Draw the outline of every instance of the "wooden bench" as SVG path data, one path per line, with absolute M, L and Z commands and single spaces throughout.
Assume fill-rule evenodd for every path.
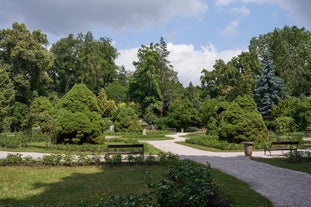
M 290 152 L 295 151 L 297 151 L 298 147 L 299 141 L 273 141 L 269 146 L 264 148 L 264 153 L 266 156 L 266 151 L 270 151 L 269 152 L 271 156 L 271 151 L 284 150 L 290 150 Z
M 144 155 L 144 144 L 108 144 L 107 147 L 107 154 L 108 156 L 116 154 L 137 154 Z

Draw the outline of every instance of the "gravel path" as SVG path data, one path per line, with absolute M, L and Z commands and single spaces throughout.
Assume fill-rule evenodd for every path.
M 251 188 L 263 195 L 272 201 L 275 207 L 311 207 L 311 176 L 310 174 L 284 169 L 276 167 L 266 164 L 254 161 L 244 156 L 244 152 L 223 153 L 202 151 L 174 143 L 176 142 L 185 140 L 185 138 L 180 137 L 181 133 L 169 136 L 175 139 L 171 140 L 159 141 L 145 141 L 148 143 L 164 151 L 180 155 L 181 157 L 190 159 L 202 163 L 209 162 L 213 168 L 215 168 L 227 173 L 249 184 Z M 258 151 L 252 153 L 254 157 L 272 157 L 270 156 L 265 156 L 263 152 L 256 152 Z M 281 152 L 273 152 L 273 155 L 280 155 Z

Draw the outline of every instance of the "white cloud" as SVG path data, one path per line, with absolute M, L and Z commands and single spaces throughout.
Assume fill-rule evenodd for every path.
M 217 6 L 227 6 L 233 3 L 254 4 L 276 4 L 281 8 L 288 11 L 290 14 L 291 18 L 293 18 L 296 22 L 298 24 L 306 25 L 307 28 L 310 29 L 311 21 L 311 5 L 310 0 L 217 0 L 216 3 Z
M 237 34 L 238 34 L 238 33 L 237 29 L 239 25 L 239 21 L 237 20 L 235 20 L 231 22 L 221 31 L 221 33 L 224 37 L 225 36 L 229 37 L 234 36 Z
M 238 13 L 244 16 L 248 16 L 250 14 L 250 10 L 243 5 L 244 6 L 232 8 L 231 11 L 235 13 Z
M 150 25 L 158 25 L 169 22 L 173 17 L 199 17 L 207 11 L 207 4 L 202 0 L 158 0 L 154 1 L 138 0 L 52 0 L 16 0 L 12 1 L 6 0 L 0 2 L 0 21 L 2 25 L 10 26 L 11 23 L 15 21 L 23 22 L 33 28 L 39 28 L 48 33 L 55 35 L 66 35 L 70 33 L 85 32 L 90 30 L 108 28 L 118 31 L 128 28 L 135 30 L 141 29 Z
M 202 69 L 213 70 L 213 66 L 216 60 L 221 59 L 227 62 L 233 57 L 239 55 L 243 50 L 233 50 L 217 51 L 214 45 L 210 44 L 204 47 L 199 50 L 195 50 L 194 46 L 190 44 L 188 45 L 184 44 L 180 44 L 176 45 L 172 43 L 168 43 L 167 47 L 170 52 L 169 59 L 174 67 L 174 70 L 178 72 L 178 77 L 180 82 L 186 87 L 191 82 L 195 85 L 200 85 L 200 78 Z M 119 65 L 124 65 L 127 70 L 135 71 L 135 67 L 131 63 L 138 58 L 136 57 L 138 48 L 133 48 L 135 49 L 121 50 L 119 51 L 120 55 L 116 62 Z
M 233 0 L 216 0 L 216 5 L 219 6 L 224 6 L 228 5 L 233 2 L 235 1 Z

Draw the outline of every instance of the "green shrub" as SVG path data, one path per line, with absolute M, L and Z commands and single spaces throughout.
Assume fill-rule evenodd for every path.
M 212 172 L 212 168 L 208 165 L 203 165 L 190 160 L 177 160 L 179 161 L 172 162 L 169 168 L 168 178 L 163 180 L 162 182 L 153 186 L 154 192 L 156 196 L 156 201 L 158 206 L 191 206 L 195 207 L 204 206 L 214 206 L 214 199 L 217 194 L 217 186 L 213 183 Z
M 31 140 L 31 136 L 27 133 L 24 133 L 20 132 L 18 133 L 13 134 L 15 135 L 0 134 L 0 147 L 7 148 L 15 148 L 26 147 L 30 141 Z
M 296 131 L 297 127 L 295 123 L 295 120 L 291 117 L 283 116 L 279 116 L 281 117 L 276 118 L 273 123 L 275 131 L 276 132 L 280 134 L 283 134 Z
M 244 147 L 240 144 L 230 143 L 226 141 L 219 140 L 217 136 L 215 135 L 197 134 L 194 135 L 190 137 L 192 138 L 186 139 L 187 144 L 188 143 L 195 144 L 208 147 L 214 148 L 222 150 L 240 150 Z
M 95 95 L 83 84 L 77 84 L 58 101 L 55 108 L 56 108 L 57 138 L 58 143 L 64 142 L 81 144 L 86 142 L 90 143 L 94 143 L 97 141 L 97 137 L 105 130 L 106 125 L 99 112 L 99 107 Z

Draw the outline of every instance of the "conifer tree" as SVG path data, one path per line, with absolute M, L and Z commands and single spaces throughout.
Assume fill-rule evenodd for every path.
M 259 75 L 256 79 L 255 81 L 254 94 L 254 98 L 256 102 L 258 109 L 263 116 L 265 117 L 271 115 L 271 110 L 273 105 L 274 106 L 278 104 L 278 103 L 282 98 L 284 94 L 284 86 L 283 88 L 284 83 L 282 79 L 276 75 L 275 71 L 275 67 L 270 53 L 268 50 L 266 50 L 261 60 L 261 71 Z

